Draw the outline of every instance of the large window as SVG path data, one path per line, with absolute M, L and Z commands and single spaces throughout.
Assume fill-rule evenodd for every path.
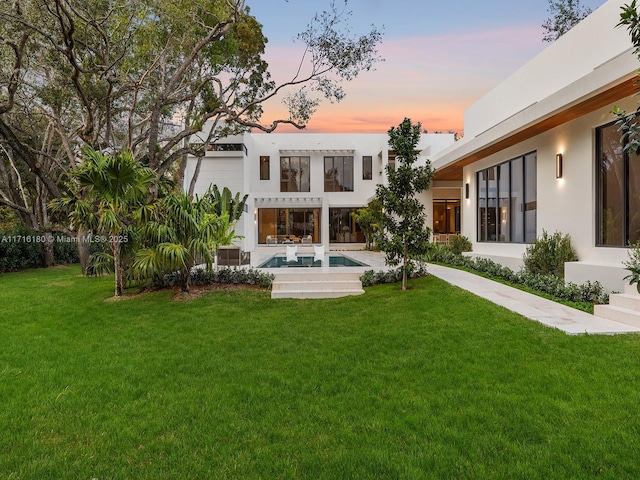
M 460 200 L 446 199 L 433 199 L 433 233 L 442 234 L 450 234 L 459 233 L 461 228 L 461 204 Z
M 290 157 L 281 157 L 280 161 L 281 165 L 281 192 L 310 192 L 310 157 L 306 156 L 292 156 Z
M 350 214 L 358 209 L 356 208 L 329 208 L 329 236 L 330 242 L 341 243 L 360 243 L 364 242 L 364 236 L 359 226 Z
M 354 188 L 353 161 L 353 156 L 336 156 L 334 157 L 325 157 L 324 160 L 325 184 L 324 192 L 334 192 L 341 191 L 352 192 Z
M 311 236 L 312 242 L 318 244 L 321 240 L 320 230 L 321 212 L 321 208 L 262 208 L 258 210 L 258 234 L 259 244 L 266 244 L 268 235 L 271 241 L 281 243 L 286 240 L 293 239 L 302 239 Z
M 638 241 L 640 236 L 640 157 L 625 151 L 617 125 L 613 123 L 596 129 L 597 158 L 596 163 L 597 173 L 597 244 L 601 246 L 616 246 L 625 247 Z
M 521 243 L 533 241 L 536 237 L 536 219 L 537 203 L 536 180 L 536 153 L 533 152 L 478 172 L 477 173 L 477 206 L 478 210 L 477 227 L 477 239 L 481 242 L 502 242 Z

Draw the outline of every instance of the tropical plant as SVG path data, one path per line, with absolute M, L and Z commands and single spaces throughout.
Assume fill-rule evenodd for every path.
M 425 225 L 424 206 L 415 196 L 428 189 L 433 175 L 429 160 L 422 166 L 414 166 L 418 158 L 417 146 L 420 138 L 421 124 L 412 124 L 410 119 L 405 118 L 397 128 L 393 127 L 388 131 L 390 147 L 395 151 L 397 163 L 395 169 L 389 165 L 385 166 L 389 185 L 377 186 L 376 197 L 382 204 L 382 230 L 377 237 L 378 246 L 385 254 L 387 263 L 394 266 L 401 263 L 403 272 L 402 281 L 402 290 L 407 290 L 407 279 L 413 258 L 425 255 L 429 248 L 430 229 Z
M 559 232 L 554 232 L 551 236 L 543 229 L 542 235 L 533 241 L 527 248 L 523 256 L 524 268 L 528 273 L 542 275 L 554 275 L 560 279 L 564 279 L 564 264 L 567 262 L 577 261 L 578 259 L 576 252 L 572 245 L 570 236 L 567 234 L 564 235 Z
M 122 252 L 129 253 L 125 258 L 132 258 L 136 224 L 148 220 L 152 208 L 147 201 L 147 194 L 156 177 L 153 171 L 138 164 L 130 153 L 126 151 L 115 154 L 104 154 L 91 149 L 86 149 L 83 163 L 71 174 L 77 185 L 76 194 L 61 198 L 54 202 L 53 208 L 67 210 L 71 224 L 83 227 L 92 232 L 94 241 L 108 243 L 111 250 L 111 256 L 104 253 L 95 256 L 96 265 L 94 272 L 98 273 L 109 269 L 112 260 L 112 268 L 115 275 L 115 296 L 121 296 L 125 283 L 125 270 L 128 262 L 123 261 Z
M 133 265 L 133 273 L 136 279 L 157 278 L 168 272 L 178 272 L 183 293 L 190 291 L 191 269 L 197 264 L 205 264 L 207 269 L 211 269 L 213 263 L 212 248 L 216 248 L 222 231 L 228 227 L 228 214 L 218 215 L 208 196 L 196 197 L 193 201 L 185 192 L 165 196 L 159 204 L 155 220 L 146 223 L 142 228 L 142 243 L 148 246 L 137 251 Z
M 382 204 L 379 199 L 373 199 L 366 207 L 360 208 L 351 213 L 352 218 L 357 222 L 364 236 L 366 244 L 366 249 L 371 250 L 374 244 L 376 235 L 382 227 L 383 220 L 382 215 Z
M 221 192 L 216 184 L 210 186 L 205 195 L 209 196 L 215 212 L 220 216 L 227 212 L 229 217 L 229 222 L 235 225 L 239 220 L 244 211 L 245 206 L 249 195 L 247 193 L 240 199 L 240 192 L 237 192 L 233 197 L 229 188 L 225 186 Z
M 640 294 L 640 240 L 633 245 L 629 248 L 628 253 L 628 258 L 623 264 L 626 270 L 630 271 L 630 275 L 623 278 L 628 281 L 630 286 L 635 284 L 638 291 Z

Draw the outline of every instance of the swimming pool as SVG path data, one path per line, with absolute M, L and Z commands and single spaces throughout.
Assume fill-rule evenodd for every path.
M 297 255 L 297 262 L 287 262 L 285 254 L 276 254 L 268 259 L 258 266 L 258 268 L 273 268 L 306 267 L 318 267 L 327 266 L 327 258 L 329 267 L 356 267 L 369 266 L 366 264 L 358 261 L 346 256 L 339 254 L 331 254 L 325 257 L 324 261 L 318 261 L 314 262 L 314 255 Z

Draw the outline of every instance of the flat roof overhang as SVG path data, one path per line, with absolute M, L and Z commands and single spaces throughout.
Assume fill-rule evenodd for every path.
M 481 159 L 505 149 L 551 129 L 621 100 L 638 92 L 636 85 L 636 74 L 632 77 L 589 98 L 579 102 L 521 129 L 511 133 L 464 155 L 459 159 L 436 170 L 434 179 L 440 181 L 463 181 L 463 168 Z M 472 142 L 483 135 L 482 133 L 476 139 L 472 139 Z

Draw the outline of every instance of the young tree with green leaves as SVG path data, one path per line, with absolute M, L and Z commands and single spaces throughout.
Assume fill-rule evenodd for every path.
M 552 15 L 542 25 L 544 31 L 543 42 L 552 42 L 558 39 L 590 14 L 592 11 L 589 7 L 585 7 L 580 4 L 580 0 L 549 0 L 548 12 Z
M 430 230 L 425 224 L 424 206 L 416 196 L 429 188 L 433 174 L 429 160 L 425 165 L 416 165 L 419 155 L 417 148 L 421 132 L 421 123 L 412 124 L 410 119 L 406 118 L 396 127 L 389 129 L 389 145 L 396 154 L 396 168 L 386 165 L 387 185 L 377 186 L 376 197 L 382 203 L 382 230 L 378 236 L 378 244 L 381 251 L 385 252 L 386 262 L 391 265 L 402 264 L 402 290 L 406 290 L 408 274 L 412 267 L 412 258 L 428 253 Z

